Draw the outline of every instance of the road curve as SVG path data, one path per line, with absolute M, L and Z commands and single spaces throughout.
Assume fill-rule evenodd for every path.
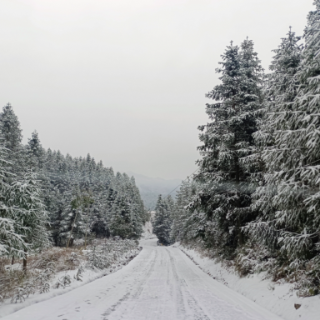
M 5 320 L 155 320 L 267 320 L 282 320 L 278 316 L 274 315 L 256 304 L 219 283 L 200 270 L 188 257 L 177 248 L 156 246 L 156 239 L 142 241 L 143 250 L 137 257 L 121 270 L 67 293 L 25 308 L 3 318 Z

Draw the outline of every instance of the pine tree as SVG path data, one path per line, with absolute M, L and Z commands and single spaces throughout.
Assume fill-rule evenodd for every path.
M 110 227 L 109 225 L 111 235 L 114 236 L 118 236 L 124 239 L 132 237 L 133 232 L 131 222 L 130 211 L 130 207 L 128 202 L 124 196 L 118 195 L 118 196 L 115 201 L 112 208 L 112 214 L 110 220 Z
M 10 194 L 10 185 L 7 183 L 5 178 L 9 176 L 11 179 L 14 175 L 9 171 L 10 162 L 9 164 L 7 160 L 8 156 L 8 151 L 1 143 L 0 146 L 0 256 L 4 255 L 11 256 L 24 257 L 24 249 L 26 248 L 26 244 L 23 237 L 21 233 L 17 232 L 19 228 L 17 226 L 16 211 L 13 205 L 9 203 L 11 195 Z M 0 143 L 3 140 L 1 138 Z
M 27 147 L 27 154 L 28 152 L 30 166 L 33 168 L 42 169 L 44 162 L 44 155 L 45 153 L 40 141 L 37 131 L 33 131 L 31 139 L 29 139 Z
M 192 180 L 188 179 L 183 181 L 179 190 L 176 196 L 176 201 L 173 210 L 172 220 L 173 219 L 171 234 L 172 242 L 177 241 L 184 243 L 198 242 L 201 246 L 203 238 L 204 240 L 206 223 L 207 223 L 206 216 L 203 212 L 199 212 L 193 208 L 193 201 L 196 196 L 198 191 L 198 187 L 196 182 Z
M 13 209 L 15 226 L 15 232 L 23 237 L 26 244 L 24 248 L 25 253 L 24 258 L 24 269 L 26 269 L 27 263 L 27 255 L 29 251 L 37 251 L 49 246 L 50 245 L 49 234 L 47 229 L 48 221 L 47 212 L 43 203 L 39 183 L 35 174 L 31 172 L 27 172 L 20 181 L 14 181 L 8 190 L 7 199 L 8 205 Z
M 17 117 L 14 112 L 10 103 L 8 103 L 3 109 L 2 113 L 0 115 L 0 129 L 2 133 L 4 140 L 5 147 L 11 151 L 14 152 L 18 150 L 20 146 L 22 139 L 22 131 L 20 127 L 20 123 Z
M 24 170 L 25 160 L 25 156 L 21 145 L 22 137 L 22 131 L 20 127 L 20 123 L 17 117 L 14 112 L 12 107 L 9 102 L 3 109 L 2 113 L 0 115 L 0 131 L 4 140 L 4 146 L 9 150 L 8 155 L 8 159 L 10 163 L 10 172 L 17 174 L 21 174 Z
M 176 201 L 175 205 L 173 209 L 172 220 L 173 220 L 171 232 L 171 238 L 175 241 L 180 241 L 183 239 L 184 227 L 186 219 L 186 212 L 185 208 L 191 201 L 188 191 L 189 191 L 190 183 L 189 179 L 188 179 L 184 181 L 183 180 L 180 187 L 176 195 Z
M 133 177 L 128 180 L 127 190 L 126 193 L 130 200 L 131 216 L 131 221 L 133 230 L 134 238 L 139 239 L 143 231 L 142 226 L 146 221 L 146 211 L 138 189 L 135 184 L 135 180 Z
M 271 204 L 274 213 L 268 216 L 264 215 L 258 229 L 270 234 L 269 238 L 274 239 L 279 248 L 281 263 L 291 263 L 292 267 L 305 268 L 305 263 L 314 257 L 318 262 L 314 261 L 313 265 L 320 264 L 319 258 L 320 238 L 320 214 L 320 194 L 317 190 L 319 186 L 320 162 L 319 158 L 320 150 L 320 120 L 319 115 L 320 101 L 319 97 L 320 69 L 320 60 L 319 56 L 320 48 L 319 38 L 320 22 L 320 0 L 315 0 L 316 10 L 310 13 L 308 17 L 308 22 L 305 32 L 305 47 L 300 61 L 299 51 L 296 44 L 288 54 L 282 53 L 289 66 L 285 71 L 288 80 L 285 92 L 281 94 L 276 102 L 276 111 L 274 116 L 275 138 L 275 147 L 269 151 L 265 158 L 268 162 L 270 173 L 266 180 L 266 184 L 273 186 L 275 190 L 269 191 L 270 197 L 274 194 Z M 289 35 L 287 42 L 294 36 Z
M 252 134 L 257 130 L 257 112 L 260 108 L 262 99 L 261 86 L 263 75 L 259 59 L 253 49 L 253 41 L 245 40 L 241 46 L 241 50 L 231 43 L 222 56 L 221 68 L 216 71 L 222 75 L 219 79 L 223 82 L 206 95 L 217 102 L 213 104 L 207 104 L 207 113 L 212 122 L 198 128 L 201 130 L 200 139 L 203 144 L 199 148 L 202 159 L 198 161 L 199 169 L 196 179 L 202 186 L 195 208 L 206 213 L 208 222 L 206 230 L 206 241 L 212 246 L 219 248 L 224 248 L 224 254 L 228 256 L 233 253 L 237 246 L 245 240 L 241 227 L 247 222 L 254 218 L 254 214 L 250 208 L 252 189 L 250 184 L 251 180 L 251 173 L 245 158 L 251 156 L 255 151 L 255 147 Z
M 299 182 L 295 183 L 293 178 L 295 174 L 291 175 L 291 171 L 297 164 L 295 161 L 300 158 L 299 146 L 292 148 L 291 134 L 298 134 L 301 125 L 293 123 L 297 113 L 295 109 L 294 104 L 300 84 L 297 77 L 297 74 L 302 56 L 302 47 L 299 43 L 300 37 L 298 37 L 290 30 L 287 37 L 283 39 L 278 49 L 274 50 L 275 54 L 270 69 L 272 72 L 268 77 L 265 89 L 265 114 L 260 125 L 260 130 L 255 133 L 255 141 L 262 151 L 263 168 L 264 174 L 261 180 L 261 185 L 257 189 L 254 196 L 253 210 L 259 210 L 260 214 L 257 220 L 250 223 L 246 228 L 251 235 L 255 240 L 268 246 L 270 251 L 279 250 L 280 229 L 283 229 L 285 225 L 283 218 L 293 209 L 299 211 L 304 205 L 301 196 Z
M 171 242 L 171 236 L 172 218 L 170 214 L 170 209 L 166 199 L 163 198 L 162 195 L 159 195 L 157 203 L 155 210 L 155 217 L 153 223 L 153 231 L 159 240 L 160 243 L 164 245 L 169 245 Z

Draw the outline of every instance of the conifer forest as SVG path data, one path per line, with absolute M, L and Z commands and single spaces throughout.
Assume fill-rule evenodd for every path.
M 269 71 L 263 70 L 252 40 L 246 39 L 239 45 L 231 42 L 222 55 L 217 70 L 221 82 L 205 95 L 211 101 L 205 106 L 209 120 L 207 124 L 199 126 L 200 138 L 198 169 L 196 173 L 182 183 L 174 204 L 160 196 L 157 203 L 154 230 L 159 239 L 165 244 L 180 241 L 188 245 L 203 248 L 212 257 L 233 262 L 241 276 L 263 270 L 270 273 L 274 279 L 299 279 L 299 289 L 302 296 L 316 295 L 320 293 L 320 135 L 320 30 L 320 1 L 315 1 L 315 10 L 309 13 L 304 35 L 299 37 L 290 28 L 275 50 Z
M 0 115 L 0 318 L 7 320 L 39 320 L 44 319 L 85 320 L 186 320 L 236 319 L 243 320 L 317 320 L 319 316 L 320 280 L 320 0 L 314 0 L 302 35 L 289 27 L 272 52 L 272 59 L 268 69 L 264 68 L 254 39 L 246 36 L 241 42 L 229 41 L 218 61 L 212 61 L 217 79 L 212 89 L 202 88 L 207 102 L 202 111 L 208 122 L 199 123 L 198 130 L 196 170 L 183 180 L 172 176 L 171 183 L 182 182 L 173 189 L 160 177 L 148 177 L 137 173 L 137 184 L 132 174 L 116 172 L 91 154 L 76 157 L 43 147 L 40 135 L 35 130 L 25 144 L 15 104 L 4 102 Z M 154 139 L 150 138 L 145 148 L 137 148 L 123 115 L 112 138 L 116 141 L 124 130 L 126 137 L 117 145 L 120 159 L 123 149 L 130 147 L 145 158 L 151 157 Z M 131 114 L 133 123 L 140 117 L 146 121 L 157 121 L 157 115 L 150 119 L 136 110 L 122 109 L 123 114 Z M 159 143 L 160 171 L 176 160 L 167 156 Z M 164 126 L 152 123 L 158 137 L 168 135 L 166 142 L 172 140 Z M 164 106 L 159 119 L 171 117 Z M 180 122 L 181 111 L 172 114 Z M 180 59 L 168 58 L 167 65 Z M 146 127 L 136 128 L 148 135 Z
M 26 146 L 21 143 L 22 135 L 18 118 L 15 114 L 11 105 L 7 104 L 0 115 L 1 149 L 1 209 L 0 222 L 1 226 L 0 249 L 1 255 L 25 259 L 26 264 L 28 252 L 40 251 L 50 246 L 71 246 L 77 239 L 101 238 L 118 236 L 123 239 L 139 239 L 142 232 L 142 226 L 148 218 L 148 214 L 144 207 L 134 180 L 125 174 L 115 173 L 112 168 L 106 168 L 101 162 L 97 162 L 89 154 L 82 158 L 73 158 L 58 151 L 45 150 L 42 146 L 38 135 L 35 131 Z

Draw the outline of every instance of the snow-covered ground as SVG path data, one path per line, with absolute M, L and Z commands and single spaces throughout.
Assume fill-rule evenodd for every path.
M 296 290 L 293 289 L 294 285 L 282 282 L 276 284 L 267 278 L 265 273 L 256 274 L 249 277 L 240 278 L 232 269 L 228 269 L 220 263 L 216 263 L 211 259 L 202 256 L 196 251 L 187 249 L 175 243 L 174 247 L 180 248 L 196 265 L 211 277 L 228 287 L 265 308 L 280 316 L 286 320 L 320 320 L 320 295 L 306 298 L 297 297 Z
M 42 319 L 73 320 L 114 320 L 118 319 L 129 320 L 158 320 L 162 319 L 183 320 L 193 319 L 202 320 L 280 320 L 281 318 L 275 315 L 217 281 L 205 273 L 188 258 L 179 248 L 156 246 L 156 239 L 150 239 L 141 241 L 143 248 L 140 254 L 127 265 L 117 272 L 101 278 L 67 293 L 25 308 L 3 318 L 5 320 L 38 320 Z
M 76 280 L 78 269 L 74 270 L 58 271 L 50 281 L 51 285 L 51 291 L 41 294 L 37 291 L 28 297 L 24 297 L 25 301 L 12 304 L 11 299 L 5 299 L 5 301 L 0 302 L 0 318 L 19 310 L 23 309 L 31 305 L 50 299 L 54 297 L 59 296 L 83 286 L 91 282 L 118 271 L 122 268 L 135 256 L 140 253 L 140 248 L 136 247 L 129 250 L 127 249 L 122 252 L 117 252 L 117 254 L 114 258 L 109 267 L 101 270 L 96 268 L 93 269 L 89 268 L 83 268 L 79 281 Z M 69 275 L 71 282 L 64 288 L 53 288 L 53 284 L 57 283 L 61 278 Z M 21 269 L 21 264 L 10 265 L 10 269 Z M 123 247 L 122 242 L 117 242 L 119 248 Z M 48 317 L 43 319 L 49 319 Z

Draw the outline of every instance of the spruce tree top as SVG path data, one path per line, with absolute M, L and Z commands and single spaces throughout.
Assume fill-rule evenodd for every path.
M 200 174 L 198 178 L 203 181 L 210 179 L 215 181 L 230 180 L 242 180 L 246 178 L 238 167 L 240 158 L 250 154 L 253 143 L 252 133 L 257 130 L 256 113 L 260 108 L 261 98 L 261 87 L 263 75 L 263 71 L 256 53 L 254 52 L 252 40 L 245 40 L 241 46 L 241 50 L 232 43 L 228 46 L 222 57 L 221 67 L 215 71 L 220 74 L 221 84 L 215 86 L 213 90 L 205 96 L 216 101 L 212 104 L 207 104 L 206 112 L 212 122 L 198 128 L 204 133 L 200 133 L 200 139 L 204 144 L 198 148 L 203 159 L 198 162 L 200 166 Z
M 22 136 L 22 130 L 21 130 L 19 121 L 17 117 L 14 112 L 10 103 L 9 103 L 3 108 L 3 112 L 0 115 L 0 129 L 4 138 L 5 142 L 5 147 L 12 151 L 16 151 L 20 145 L 21 144 Z

